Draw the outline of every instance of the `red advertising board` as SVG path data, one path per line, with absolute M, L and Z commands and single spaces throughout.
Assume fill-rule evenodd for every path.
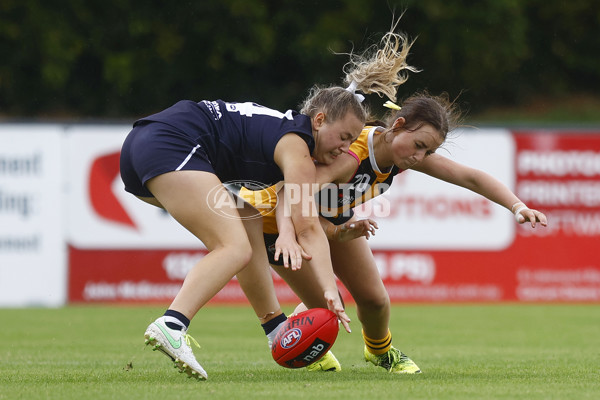
M 519 229 L 517 240 L 514 246 L 515 284 L 514 299 L 529 301 L 600 301 L 600 256 L 597 252 L 600 241 L 600 137 L 597 132 L 585 134 L 574 132 L 563 132 L 559 133 L 518 131 L 515 135 L 518 147 L 517 166 L 517 193 L 530 207 L 543 210 L 549 218 L 548 228 L 539 230 Z
M 168 303 L 175 297 L 187 273 L 199 259 L 206 255 L 206 250 L 92 250 L 69 247 L 71 269 L 69 283 L 69 298 L 71 302 Z M 237 281 L 233 279 L 211 301 L 215 303 L 243 303 L 247 301 Z M 277 275 L 273 274 L 278 297 L 282 303 L 297 302 L 298 298 Z
M 538 209 L 547 215 L 549 222 L 547 228 L 514 224 L 516 229 L 501 227 L 503 239 L 487 246 L 485 241 L 471 248 L 463 243 L 455 249 L 441 245 L 415 248 L 374 246 L 373 251 L 382 277 L 393 302 L 485 302 L 508 301 L 537 302 L 600 302 L 600 256 L 596 253 L 600 242 L 600 132 L 583 132 L 520 130 L 505 133 L 514 149 L 505 161 L 515 175 L 511 179 L 516 194 L 532 208 Z M 186 273 L 206 251 L 186 245 L 181 248 L 128 248 L 121 243 L 113 248 L 105 243 L 97 247 L 86 242 L 81 244 L 71 242 L 69 249 L 69 302 L 140 302 L 169 303 L 176 294 Z M 234 278 L 211 302 L 244 303 L 246 299 Z M 489 216 L 476 210 L 462 209 L 463 213 L 470 213 L 475 222 L 445 235 L 469 235 L 469 226 L 479 227 Z M 282 280 L 274 275 L 277 292 L 281 303 L 296 302 L 297 298 Z M 436 194 L 426 201 L 449 205 L 453 197 Z M 485 235 L 494 236 L 494 224 L 485 225 Z M 348 293 L 341 287 L 345 300 L 352 301 Z M 495 151 L 493 147 L 478 150 L 491 153 Z M 507 210 L 501 210 L 509 218 L 513 218 Z

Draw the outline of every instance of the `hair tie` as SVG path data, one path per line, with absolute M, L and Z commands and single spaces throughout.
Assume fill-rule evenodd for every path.
M 356 91 L 358 84 L 357 82 L 353 80 L 350 84 L 345 90 L 346 90 L 352 93 L 360 104 L 361 103 L 365 100 L 365 97 L 362 95 L 358 93 L 356 93 Z
M 395 110 L 401 110 L 401 107 L 394 103 L 390 101 L 386 101 L 383 105 L 384 107 Z

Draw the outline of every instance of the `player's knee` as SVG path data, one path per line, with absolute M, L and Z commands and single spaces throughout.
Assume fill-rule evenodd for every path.
M 238 272 L 244 268 L 250 261 L 252 257 L 252 248 L 249 241 L 245 240 L 237 243 L 226 246 L 226 250 L 231 256 L 231 260 L 232 264 L 236 266 L 238 270 Z
M 381 293 L 383 294 L 377 294 L 364 298 L 357 302 L 360 307 L 366 309 L 376 312 L 390 307 L 389 295 Z

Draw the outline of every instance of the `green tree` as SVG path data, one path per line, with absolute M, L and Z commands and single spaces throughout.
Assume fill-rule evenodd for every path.
M 0 115 L 12 117 L 74 117 L 131 118 L 161 109 L 183 98 L 196 99 L 253 100 L 275 108 L 296 108 L 313 84 L 339 84 L 347 56 L 334 54 L 362 50 L 378 41 L 391 25 L 393 12 L 397 18 L 405 10 L 399 28 L 412 37 L 418 37 L 408 61 L 423 71 L 413 75 L 400 91 L 402 97 L 422 88 L 435 93 L 446 91 L 468 104 L 474 112 L 498 104 L 518 106 L 534 96 L 560 96 L 573 91 L 589 92 L 600 86 L 600 60 L 593 51 L 600 48 L 600 36 L 595 34 L 600 24 L 600 3 L 592 0 L 552 1 L 485 0 L 477 2 L 462 0 L 310 0 L 233 0 L 176 2 L 131 0 L 127 1 L 94 0 L 80 1 L 2 0 L 0 8 Z

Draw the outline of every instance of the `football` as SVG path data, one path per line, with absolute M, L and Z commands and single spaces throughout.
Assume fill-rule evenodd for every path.
M 286 323 L 279 331 L 276 336 L 271 348 L 273 359 L 280 365 L 287 368 L 300 368 L 305 367 L 319 360 L 333 345 L 337 337 L 339 329 L 338 317 L 331 310 L 320 308 L 314 308 L 297 314 L 287 319 Z

